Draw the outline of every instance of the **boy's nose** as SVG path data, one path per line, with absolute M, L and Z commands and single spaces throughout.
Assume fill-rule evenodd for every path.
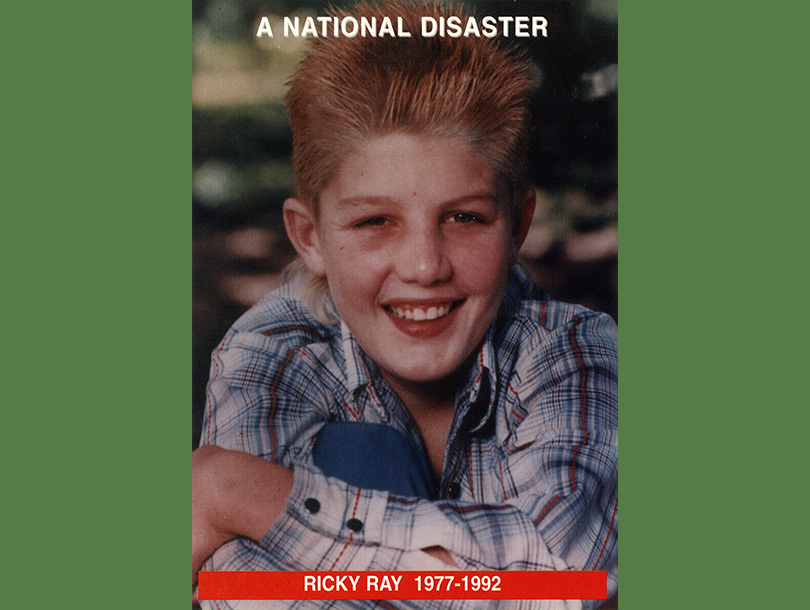
M 429 286 L 449 279 L 452 272 L 452 267 L 446 253 L 441 235 L 438 230 L 425 229 L 409 232 L 407 238 L 403 240 L 395 262 L 396 271 L 401 280 L 405 282 Z

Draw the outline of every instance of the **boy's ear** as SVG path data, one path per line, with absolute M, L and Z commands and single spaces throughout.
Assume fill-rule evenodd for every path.
M 319 277 L 325 276 L 325 270 L 314 213 L 310 206 L 300 200 L 293 198 L 288 198 L 283 205 L 283 218 L 288 237 L 310 272 Z
M 526 238 L 533 218 L 536 204 L 536 198 L 535 191 L 529 187 L 523 194 L 517 204 L 516 209 L 515 224 L 513 234 L 513 239 L 514 255 L 516 257 Z

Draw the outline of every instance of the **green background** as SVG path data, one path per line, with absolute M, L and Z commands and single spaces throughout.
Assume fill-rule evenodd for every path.
M 2 606 L 8 608 L 188 608 L 189 476 L 188 430 L 191 269 L 190 232 L 190 23 L 187 3 L 149 1 L 122 5 L 109 2 L 12 4 L 3 9 L 2 133 L 3 167 L 2 221 L 4 332 L 3 343 L 3 551 Z
M 5 336 L 3 421 L 4 606 L 11 608 L 188 608 L 189 497 L 188 433 L 190 313 L 190 29 L 187 6 L 153 1 L 125 7 L 101 3 L 4 8 L 3 249 Z M 806 333 L 802 274 L 806 151 L 801 136 L 804 68 L 794 62 L 807 54 L 800 19 L 776 11 L 746 12 L 733 3 L 623 3 L 620 9 L 622 89 L 620 137 L 622 208 L 620 231 L 621 390 L 621 608 L 791 608 L 790 593 L 806 561 L 799 526 L 803 518 L 803 423 L 794 417 L 807 406 L 799 388 L 804 360 L 792 357 Z M 800 552 L 798 560 L 782 552 L 784 543 Z

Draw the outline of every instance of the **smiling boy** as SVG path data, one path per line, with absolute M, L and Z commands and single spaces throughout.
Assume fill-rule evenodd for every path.
M 226 570 L 587 569 L 607 570 L 609 595 L 617 588 L 617 398 L 615 325 L 607 316 L 550 300 L 515 264 L 534 210 L 534 196 L 523 180 L 530 84 L 527 64 L 492 39 L 407 39 L 324 38 L 316 41 L 291 82 L 287 102 L 292 124 L 297 197 L 284 202 L 284 226 L 302 261 L 290 282 L 267 296 L 235 324 L 214 354 L 202 448 L 193 453 L 193 573 L 212 552 L 209 569 Z M 357 6 L 354 17 L 401 15 L 409 25 L 452 14 L 447 8 L 396 3 Z M 511 600 L 504 607 L 593 607 L 598 601 Z M 495 607 L 496 601 L 389 602 L 401 607 Z M 296 608 L 333 602 L 283 602 Z

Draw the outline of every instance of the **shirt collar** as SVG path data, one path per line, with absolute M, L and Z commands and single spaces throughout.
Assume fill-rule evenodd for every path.
M 346 382 L 349 392 L 354 393 L 360 388 L 367 386 L 371 381 L 372 376 L 364 352 L 344 321 L 341 320 L 341 338 L 346 375 Z M 376 365 L 374 369 L 376 372 Z
M 480 430 L 487 422 L 494 411 L 493 388 L 497 387 L 497 371 L 493 341 L 495 326 L 494 320 L 485 336 L 472 367 L 468 384 L 462 392 L 457 407 L 461 411 L 456 418 L 473 432 Z
M 457 421 L 470 420 L 464 424 L 474 432 L 482 428 L 494 411 L 492 388 L 497 387 L 497 373 L 493 340 L 495 323 L 493 322 L 487 332 L 475 358 L 466 384 L 458 395 L 457 407 L 460 411 L 457 416 Z M 385 384 L 375 363 L 369 359 L 345 323 L 341 320 L 341 339 L 346 375 L 346 385 L 349 392 L 353 394 L 370 385 Z

